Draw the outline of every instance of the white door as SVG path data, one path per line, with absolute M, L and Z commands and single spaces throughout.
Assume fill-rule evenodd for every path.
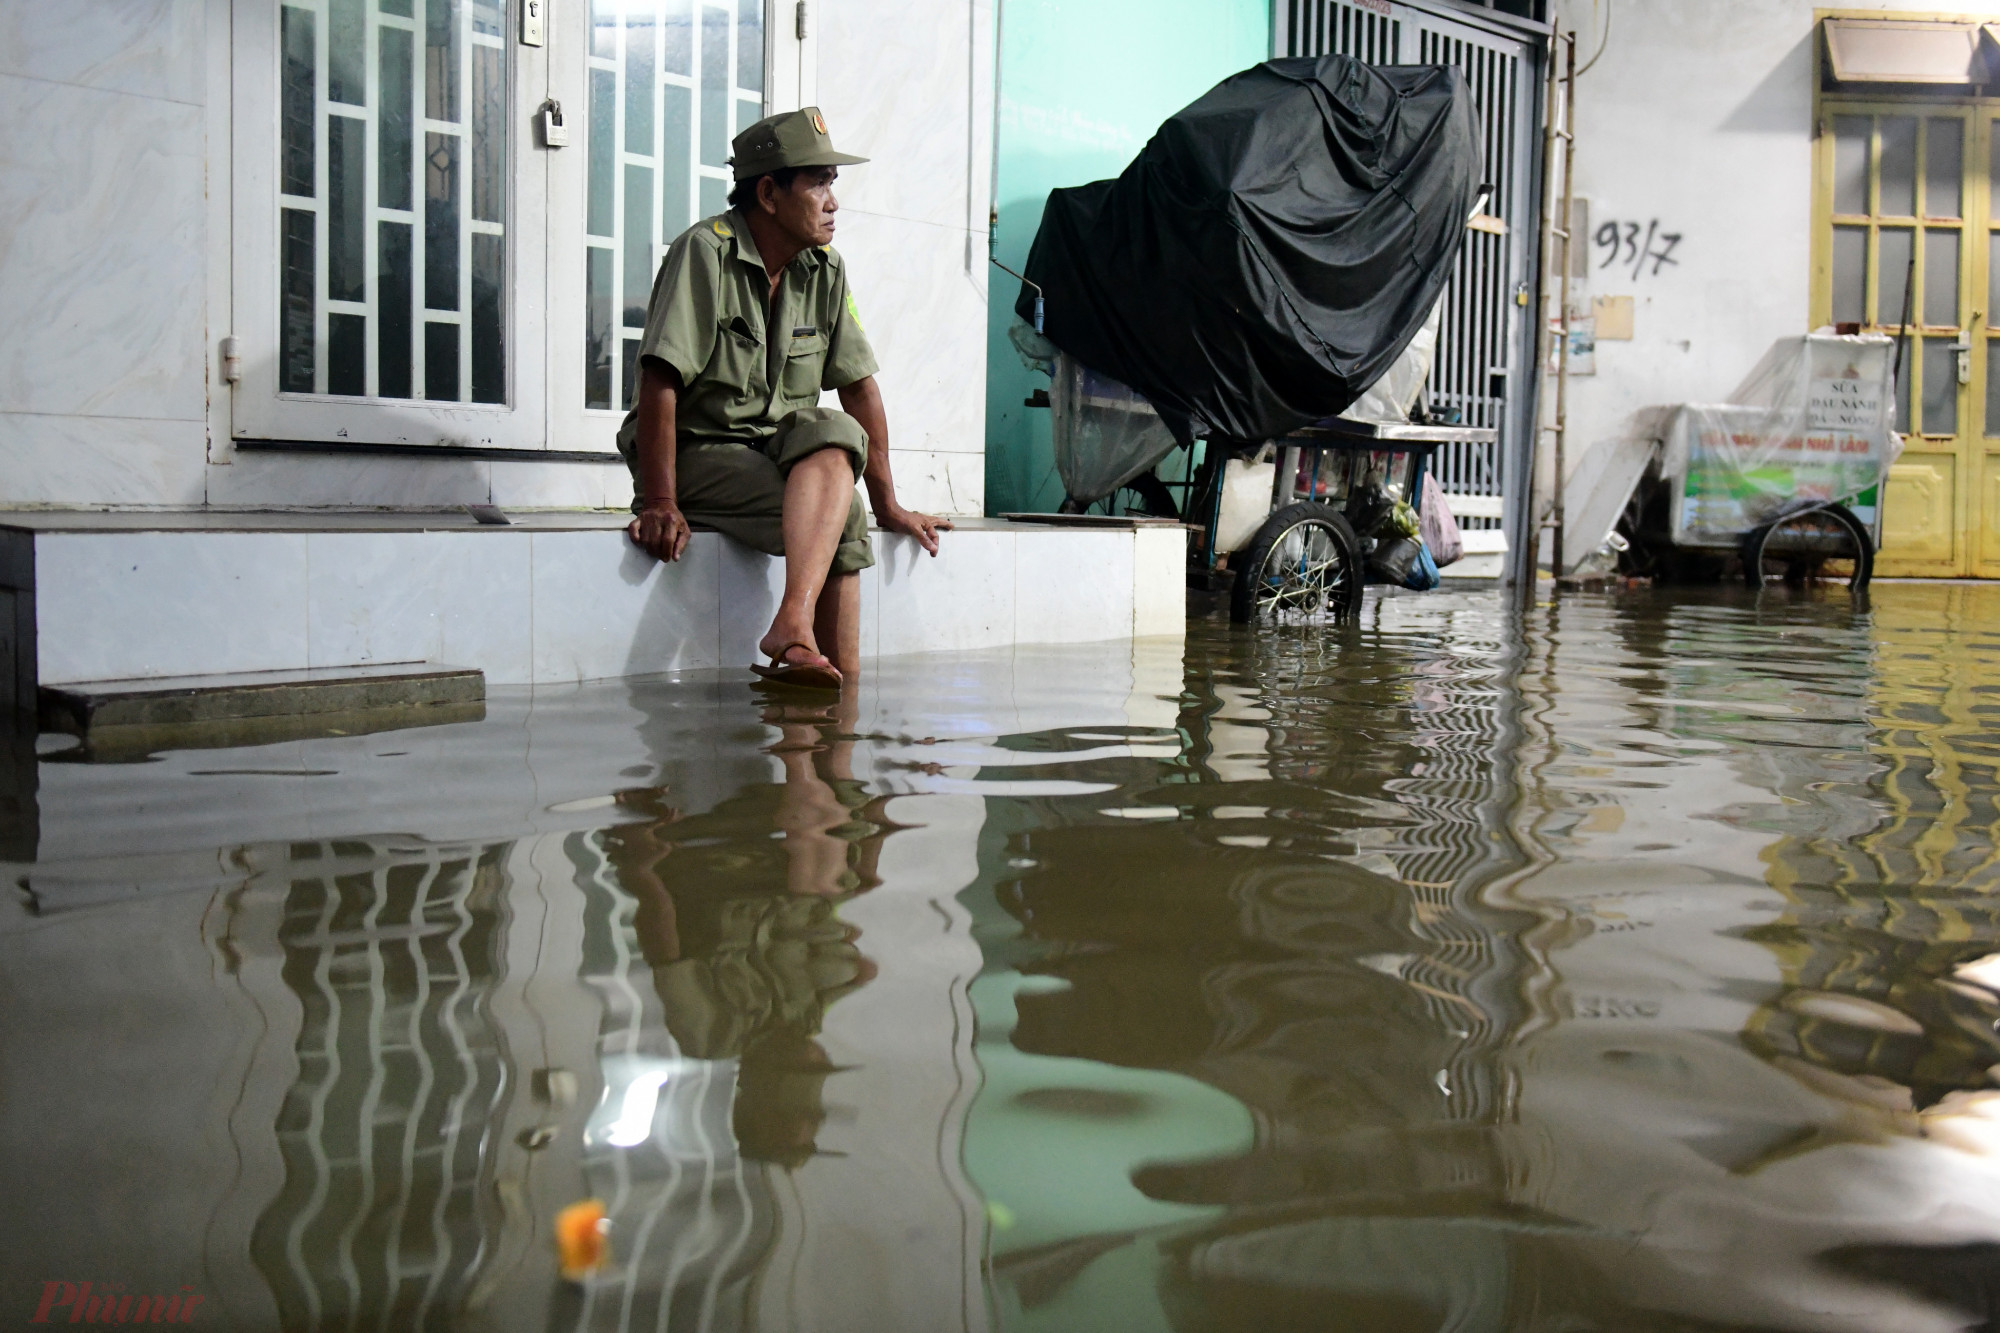
M 532 138 L 530 118 L 546 93 L 545 50 L 520 44 L 519 0 L 236 0 L 233 13 L 233 331 L 243 363 L 230 417 L 235 438 L 547 449 L 545 150 Z
M 551 12 L 550 85 L 569 129 L 569 146 L 549 156 L 549 409 L 551 448 L 607 451 L 633 395 L 636 354 L 653 278 L 668 244 L 697 219 L 722 211 L 730 185 L 729 145 L 735 134 L 773 109 L 790 109 L 810 95 L 810 20 L 801 39 L 796 4 L 763 0 L 557 0 Z

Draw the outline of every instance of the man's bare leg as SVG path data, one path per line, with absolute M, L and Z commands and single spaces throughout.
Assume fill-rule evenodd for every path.
M 821 656 L 814 630 L 814 614 L 843 530 L 854 491 L 854 474 L 849 456 L 843 449 L 825 448 L 796 463 L 788 475 L 783 503 L 782 530 L 786 553 L 786 588 L 771 628 L 760 642 L 760 650 L 769 657 L 794 644 L 804 644 L 816 660 Z M 789 661 L 796 663 L 808 660 L 796 652 Z
M 859 665 L 859 573 L 830 575 L 819 596 L 814 623 L 816 640 L 822 653 L 828 657 L 846 680 L 856 678 Z

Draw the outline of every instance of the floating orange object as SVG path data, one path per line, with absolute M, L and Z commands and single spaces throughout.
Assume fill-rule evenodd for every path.
M 610 1223 L 603 1200 L 590 1199 L 564 1207 L 555 1219 L 555 1237 L 560 1258 L 562 1276 L 569 1281 L 579 1281 L 594 1274 L 604 1267 L 610 1256 L 608 1237 Z

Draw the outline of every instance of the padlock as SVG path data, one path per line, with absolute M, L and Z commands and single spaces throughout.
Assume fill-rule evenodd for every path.
M 558 148 L 566 146 L 569 141 L 560 103 L 553 99 L 544 102 L 538 114 L 542 140 L 545 147 Z

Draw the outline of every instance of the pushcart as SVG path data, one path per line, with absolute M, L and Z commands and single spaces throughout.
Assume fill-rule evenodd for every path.
M 1228 555 L 1231 617 L 1237 622 L 1339 621 L 1357 615 L 1366 583 L 1404 583 L 1420 550 L 1413 528 L 1421 513 L 1424 478 L 1440 445 L 1492 443 L 1498 435 L 1492 428 L 1433 423 L 1371 423 L 1333 417 L 1276 439 L 1270 512 L 1246 544 Z M 1190 582 L 1215 588 L 1218 562 L 1226 554 L 1217 550 L 1224 457 L 1233 450 L 1212 448 L 1196 491 L 1205 505 L 1201 540 L 1190 552 Z
M 1734 553 L 1749 587 L 1839 585 L 1859 590 L 1869 582 L 1881 536 L 1881 488 L 1894 450 L 1890 429 L 1897 373 L 1888 336 L 1821 333 L 1780 340 L 1728 404 L 1683 404 L 1670 420 L 1660 471 L 1667 498 L 1665 535 L 1673 547 L 1723 557 Z

